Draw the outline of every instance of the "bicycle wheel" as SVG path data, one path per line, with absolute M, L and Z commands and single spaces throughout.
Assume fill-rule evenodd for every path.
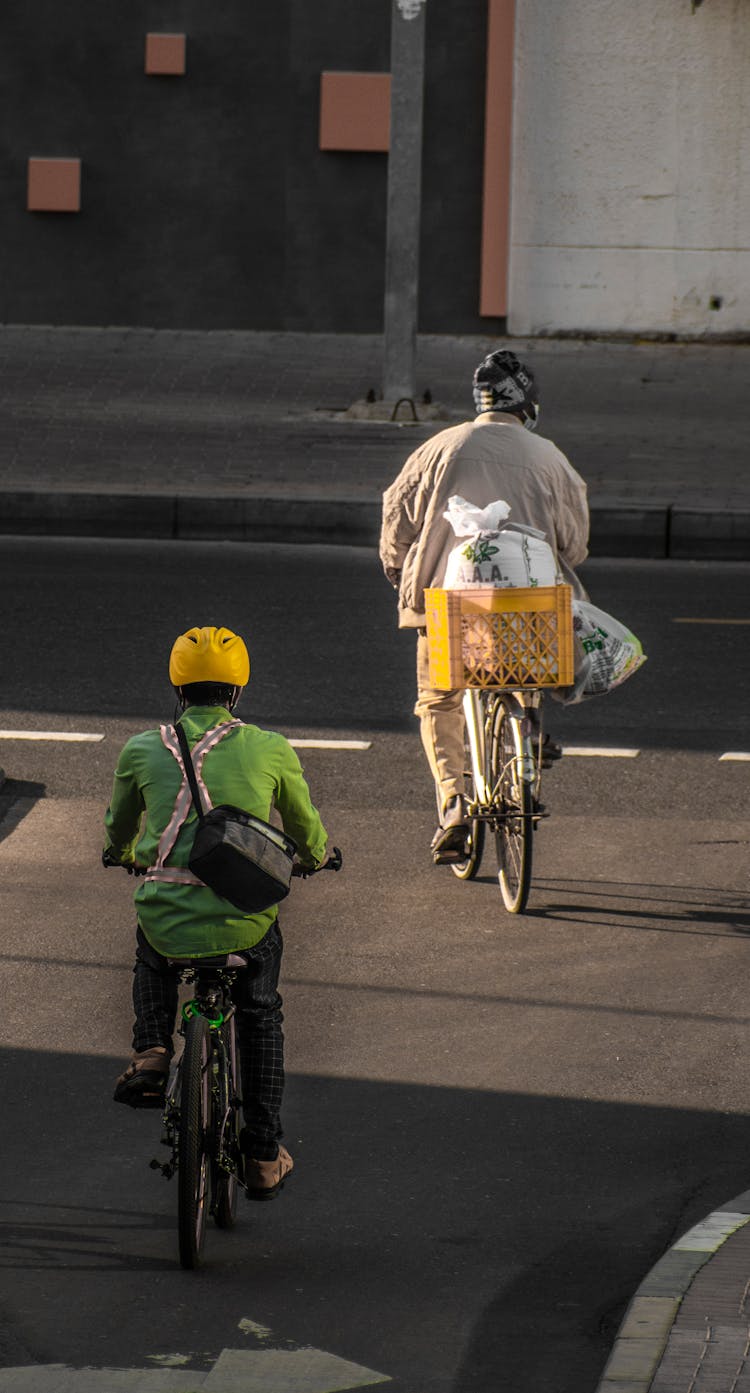
M 194 1269 L 199 1265 L 204 1236 L 208 1201 L 209 1157 L 207 1151 L 210 1121 L 209 1025 L 201 1015 L 195 1015 L 187 1022 L 182 1067 L 178 1148 L 178 1229 L 180 1262 L 183 1268 Z
M 485 841 L 485 821 L 479 818 L 470 818 L 469 823 L 469 832 L 466 845 L 467 851 L 466 858 L 451 864 L 451 869 L 456 877 L 462 880 L 469 880 L 475 878 L 481 863 Z M 464 725 L 464 770 L 465 796 L 468 802 L 476 804 L 482 801 L 476 788 L 473 772 L 471 748 L 468 727 L 465 720 Z
M 496 702 L 490 725 L 488 782 L 493 790 L 498 810 L 495 833 L 498 867 L 498 878 L 505 907 L 511 913 L 522 913 L 526 906 L 531 882 L 533 823 L 533 796 L 528 771 L 534 767 L 533 753 L 529 737 L 523 733 L 520 718 L 511 714 L 505 699 L 500 697 Z
M 217 1064 L 218 1096 L 215 1117 L 217 1133 L 212 1147 L 211 1176 L 212 1203 L 211 1210 L 217 1227 L 224 1229 L 232 1228 L 236 1221 L 238 1189 L 237 1169 L 240 1157 L 240 1123 L 236 1079 L 236 1058 L 234 1020 L 232 1019 L 221 1028 L 221 1046 L 214 1049 L 218 1055 Z

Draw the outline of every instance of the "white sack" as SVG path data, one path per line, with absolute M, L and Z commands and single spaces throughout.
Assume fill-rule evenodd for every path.
M 445 589 L 460 589 L 484 586 L 511 587 L 530 587 L 554 585 L 561 581 L 554 551 L 546 541 L 544 533 L 532 528 L 509 523 L 510 506 L 503 500 L 498 500 L 482 509 L 455 494 L 449 500 L 444 516 L 450 523 L 456 535 L 464 540 L 449 553 L 443 584 Z

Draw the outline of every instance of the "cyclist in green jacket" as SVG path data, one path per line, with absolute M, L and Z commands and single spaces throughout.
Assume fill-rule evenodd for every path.
M 277 989 L 283 949 L 276 905 L 256 914 L 244 914 L 193 876 L 187 867 L 197 822 L 174 729 L 166 725 L 132 737 L 121 751 L 105 821 L 104 865 L 122 865 L 142 876 L 134 895 L 137 914 L 137 943 L 133 993 L 135 1019 L 132 1060 L 116 1083 L 114 1100 L 136 1107 L 162 1107 L 177 1009 L 178 970 L 173 959 L 243 953 L 248 965 L 237 973 L 233 992 L 236 1003 L 245 1124 L 242 1135 L 250 1194 L 263 1199 L 275 1194 L 294 1163 L 280 1142 L 280 1110 L 284 1083 L 281 999 Z M 192 628 L 177 639 L 170 654 L 169 675 L 183 712 L 179 722 L 187 735 L 205 807 L 229 803 L 267 821 L 273 806 L 278 810 L 286 833 L 296 842 L 302 868 L 315 869 L 327 860 L 327 833 L 313 804 L 297 755 L 282 735 L 234 720 L 231 713 L 250 675 L 249 657 L 243 640 L 227 628 Z

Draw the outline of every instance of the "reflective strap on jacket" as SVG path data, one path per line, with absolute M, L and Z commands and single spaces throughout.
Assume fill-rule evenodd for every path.
M 179 833 L 189 814 L 193 802 L 178 737 L 174 726 L 160 726 L 160 733 L 163 744 L 178 763 L 182 776 L 182 782 L 177 795 L 173 812 L 160 838 L 155 862 L 145 876 L 146 881 L 198 885 L 204 884 L 186 868 L 165 865 L 166 860 L 172 851 Z M 191 757 L 205 812 L 210 811 L 213 806 L 208 790 L 202 778 L 202 768 L 205 755 L 220 742 L 229 731 L 241 725 L 241 721 L 235 719 L 205 733 L 191 750 Z
M 185 884 L 199 886 L 205 884 L 191 873 L 188 868 L 172 867 L 153 867 L 146 873 L 145 880 L 163 883 Z

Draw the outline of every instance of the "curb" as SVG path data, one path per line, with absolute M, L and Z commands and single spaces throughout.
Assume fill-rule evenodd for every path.
M 674 1243 L 655 1265 L 638 1288 L 628 1307 L 595 1393 L 648 1393 L 665 1351 L 678 1310 L 695 1277 L 727 1239 L 750 1220 L 750 1191 L 746 1191 L 710 1214 Z
M 0 533 L 30 535 L 189 540 L 214 540 L 340 544 L 358 546 L 377 546 L 380 527 L 381 503 L 379 499 L 301 497 L 292 495 L 158 494 L 9 491 L 0 493 Z
M 0 534 L 186 540 L 220 540 L 271 543 L 318 544 L 378 547 L 382 500 L 357 497 L 304 497 L 288 494 L 255 495 L 37 491 L 0 491 Z M 653 504 L 638 505 L 614 499 L 591 504 L 591 557 L 744 561 L 750 556 L 750 508 Z

